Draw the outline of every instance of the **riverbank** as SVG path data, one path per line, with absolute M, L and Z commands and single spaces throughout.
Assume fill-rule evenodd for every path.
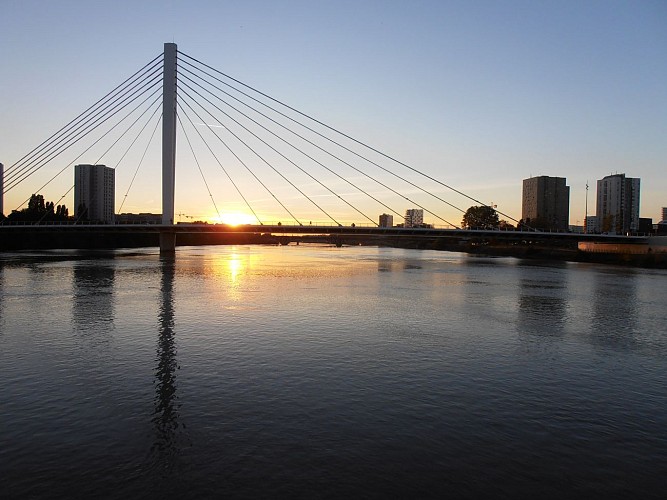
M 442 240 L 424 241 L 415 240 L 403 241 L 392 240 L 385 242 L 385 246 L 401 248 L 428 249 L 443 251 L 451 251 L 462 252 L 474 255 L 505 257 L 536 260 L 553 261 L 585 262 L 645 268 L 667 269 L 667 253 L 659 252 L 635 253 L 629 252 L 589 252 L 579 249 L 576 243 L 562 244 L 558 246 L 530 243 L 506 245 L 495 242 L 461 242 L 453 244 Z

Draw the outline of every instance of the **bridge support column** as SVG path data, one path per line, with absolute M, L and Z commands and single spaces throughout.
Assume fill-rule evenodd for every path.
M 162 225 L 174 225 L 175 165 L 176 145 L 176 118 L 177 96 L 177 45 L 173 43 L 164 43 L 163 79 L 163 113 L 162 152 Z
M 160 255 L 171 255 L 175 254 L 175 247 L 176 235 L 173 230 L 161 230 L 159 234 Z

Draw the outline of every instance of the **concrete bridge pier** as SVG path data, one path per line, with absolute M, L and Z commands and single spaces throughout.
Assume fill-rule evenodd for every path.
M 159 234 L 159 239 L 160 255 L 168 255 L 175 254 L 175 247 L 176 235 L 174 230 L 167 229 L 165 230 L 161 230 Z

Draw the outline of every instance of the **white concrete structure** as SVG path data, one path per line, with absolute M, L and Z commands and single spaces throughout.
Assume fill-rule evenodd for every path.
M 162 157 L 162 224 L 170 226 L 174 224 L 175 204 L 175 169 L 176 147 L 177 93 L 177 47 L 175 43 L 165 43 L 163 57 L 163 110 Z M 171 254 L 175 252 L 175 233 L 168 230 L 161 230 L 159 238 L 160 254 Z
M 0 165 L 0 216 L 4 214 L 4 204 L 3 206 L 4 196 L 3 192 L 4 190 L 4 166 L 1 162 Z
M 162 158 L 162 223 L 166 225 L 174 225 L 175 167 L 176 147 L 176 118 L 177 96 L 176 92 L 177 72 L 177 45 L 173 43 L 164 43 L 163 95 L 163 111 Z
M 104 165 L 95 165 L 84 164 L 75 166 L 74 208 L 75 212 L 75 217 L 95 223 L 113 224 L 115 211 L 115 170 Z

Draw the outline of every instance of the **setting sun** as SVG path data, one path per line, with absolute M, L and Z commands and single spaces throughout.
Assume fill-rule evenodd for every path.
M 214 217 L 213 220 L 216 223 L 228 224 L 233 226 L 247 224 L 252 224 L 256 223 L 255 217 L 249 214 L 237 212 L 233 212 L 229 213 L 223 213 L 218 217 Z

